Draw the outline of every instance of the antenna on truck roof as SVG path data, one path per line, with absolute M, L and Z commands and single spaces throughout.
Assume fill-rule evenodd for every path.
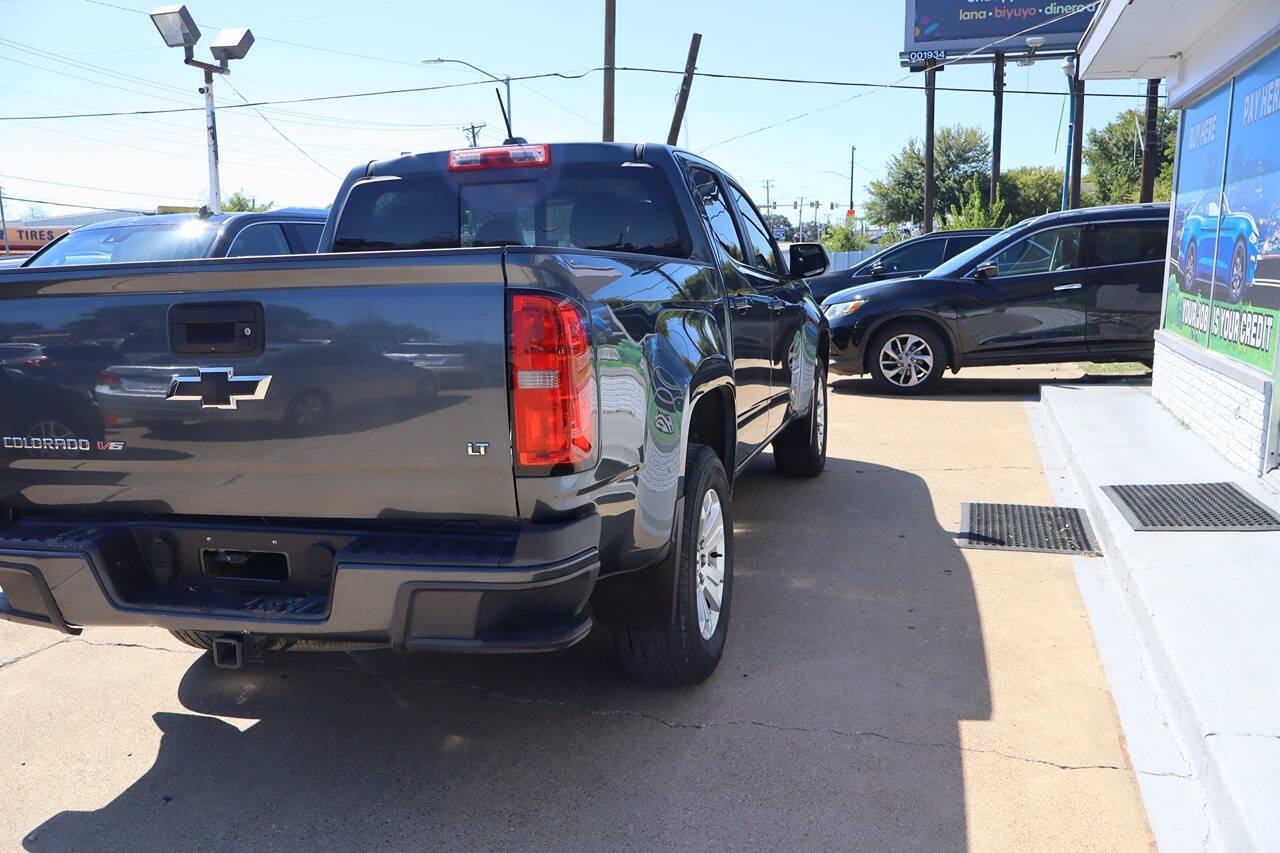
M 499 89 L 495 87 L 495 93 L 497 97 L 504 122 L 507 132 L 507 137 L 504 141 L 503 145 L 526 144 L 527 140 L 514 136 L 510 120 L 503 101 L 502 95 Z

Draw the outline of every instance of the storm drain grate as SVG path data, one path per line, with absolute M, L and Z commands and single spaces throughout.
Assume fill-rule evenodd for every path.
M 1100 555 L 1086 517 L 1080 508 L 993 503 L 964 503 L 960 546 L 965 548 Z
M 1280 530 L 1280 516 L 1254 499 L 1232 482 L 1209 483 L 1112 485 L 1102 487 L 1135 531 L 1251 531 Z

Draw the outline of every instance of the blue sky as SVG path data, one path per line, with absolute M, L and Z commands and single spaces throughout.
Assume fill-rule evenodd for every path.
M 603 1 L 446 3 L 411 0 L 327 0 L 254 2 L 196 0 L 188 4 L 205 33 L 196 55 L 207 58 L 207 44 L 219 27 L 249 26 L 259 39 L 246 59 L 234 63 L 229 83 L 253 101 L 474 81 L 480 76 L 460 66 L 419 64 L 419 59 L 441 56 L 465 59 L 501 76 L 582 71 L 602 64 Z M 847 204 L 848 174 L 850 145 L 857 145 L 855 196 L 860 208 L 867 182 L 882 175 L 886 160 L 924 127 L 924 92 L 851 89 L 698 78 L 693 89 L 683 144 L 728 168 L 763 205 L 767 179 L 780 212 L 792 217 L 791 202 L 800 197 Z M 885 83 L 899 81 L 904 15 L 901 3 L 879 0 L 803 4 L 800 14 L 784 3 L 618 1 L 617 64 L 681 69 L 692 31 L 702 32 L 701 71 Z M 0 116 L 202 106 L 199 72 L 182 65 L 180 51 L 164 48 L 146 13 L 148 0 L 0 0 Z M 466 145 L 462 125 L 485 122 L 482 141 L 501 142 L 501 121 L 491 86 L 284 106 L 265 112 L 282 132 L 334 174 L 314 164 L 249 109 L 218 111 L 224 197 L 239 188 L 277 204 L 328 204 L 344 172 L 364 160 L 411 150 L 435 150 Z M 203 202 L 207 190 L 202 111 L 161 116 L 0 123 L 0 182 L 7 195 L 109 207 Z M 515 132 L 537 142 L 599 138 L 602 78 L 598 72 L 577 80 L 545 80 L 513 86 Z M 1060 165 L 1065 156 L 1064 97 L 1010 94 L 1005 103 L 1004 165 Z M 679 77 L 620 71 L 617 76 L 617 139 L 662 142 L 669 124 Z M 1132 96 L 1089 99 L 1086 126 L 1095 128 L 1142 101 L 1143 81 L 1090 82 L 1088 90 Z M 991 94 L 942 92 L 938 97 L 937 123 L 969 123 L 991 130 Z M 1008 88 L 1066 91 L 1058 61 L 1046 61 L 1029 68 L 1008 67 Z M 940 86 L 991 87 L 990 66 L 952 66 L 938 76 Z M 722 141 L 811 110 L 813 114 L 733 141 Z M 214 84 L 219 105 L 240 100 L 221 79 Z M 5 211 L 12 217 L 27 205 L 11 201 Z M 71 209 L 43 204 L 50 214 Z

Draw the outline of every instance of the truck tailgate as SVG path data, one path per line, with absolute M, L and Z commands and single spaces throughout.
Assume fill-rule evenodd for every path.
M 517 515 L 510 450 L 505 337 L 505 290 L 500 251 L 448 251 L 168 263 L 12 274 L 0 290 L 0 343 L 30 346 L 0 370 L 3 440 L 0 498 L 6 506 L 115 513 L 153 512 L 200 515 L 362 519 L 511 518 Z

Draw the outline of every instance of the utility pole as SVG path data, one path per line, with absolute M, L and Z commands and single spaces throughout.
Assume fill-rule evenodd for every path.
M 772 179 L 767 179 L 762 182 L 764 188 L 766 192 L 766 210 L 771 210 L 771 201 L 770 196 L 772 184 L 775 183 Z
M 931 233 L 933 229 L 935 198 L 935 184 L 934 180 L 935 158 L 934 131 L 935 122 L 936 78 L 935 62 L 931 60 L 925 64 L 926 96 L 926 114 L 925 159 L 924 168 L 925 172 L 922 233 Z
M 462 130 L 470 136 L 471 144 L 473 148 L 478 146 L 478 132 L 487 126 L 484 124 L 478 124 L 472 123 L 471 125 L 463 127 Z
M 3 203 L 3 188 L 0 186 L 0 232 L 3 232 L 5 255 L 10 255 L 10 249 L 7 228 L 7 223 L 5 219 Z
M 616 0 L 605 0 L 603 98 L 602 140 L 606 142 L 614 142 L 615 68 Z
M 1005 58 L 1003 53 L 996 52 L 994 63 L 993 79 L 994 111 L 992 145 L 992 164 L 989 193 L 989 204 L 994 205 L 997 199 L 999 179 L 1001 170 L 1001 150 L 1005 77 Z
M 850 184 L 849 207 L 850 211 L 854 210 L 854 176 L 856 157 L 856 146 L 851 146 Z
M 1155 182 L 1158 160 L 1157 144 L 1158 104 L 1160 79 L 1149 79 L 1147 83 L 1145 130 L 1142 158 L 1139 202 L 1148 203 L 1153 200 Z
M 1084 129 L 1085 81 L 1078 76 L 1078 66 L 1072 80 L 1074 112 L 1074 125 L 1072 131 L 1072 161 L 1069 205 L 1070 209 L 1078 209 L 1081 205 L 1082 155 L 1083 151 Z
M 693 80 L 702 35 L 695 32 L 692 36 L 676 107 L 666 144 L 673 146 L 677 144 L 679 131 L 684 117 Z

